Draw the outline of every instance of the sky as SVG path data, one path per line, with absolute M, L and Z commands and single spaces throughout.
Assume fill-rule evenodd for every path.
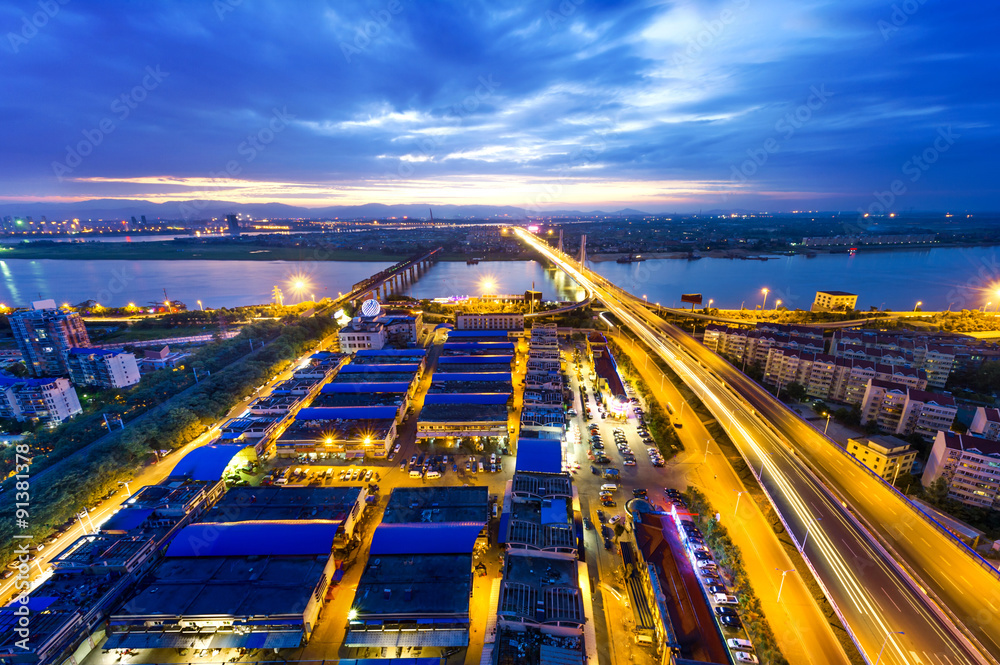
M 304 0 L 231 0 L 161 1 L 9 0 L 0 5 L 0 201 L 73 201 L 97 198 L 143 199 L 158 202 L 205 199 L 258 203 L 273 201 L 309 207 L 370 203 L 495 204 L 535 210 L 632 208 L 653 212 L 710 210 L 999 210 L 996 162 L 1000 113 L 1000 13 L 980 2 L 940 0 L 747 0 L 648 2 L 573 0 L 531 2 L 502 0 L 327 2 Z

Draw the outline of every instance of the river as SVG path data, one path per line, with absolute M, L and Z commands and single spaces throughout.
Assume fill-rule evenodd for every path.
M 629 264 L 594 262 L 590 267 L 625 289 L 666 306 L 679 306 L 682 293 L 702 293 L 705 302 L 722 308 L 755 307 L 762 302 L 761 288 L 768 287 L 767 308 L 782 300 L 781 306 L 808 309 L 818 289 L 848 291 L 859 294 L 858 308 L 912 309 L 921 300 L 925 309 L 956 309 L 981 307 L 987 302 L 1000 303 L 995 291 L 1000 285 L 1000 253 L 996 247 L 978 248 L 936 248 L 927 250 L 821 255 L 811 259 L 804 256 L 782 257 L 762 262 L 709 258 L 694 261 L 661 259 Z M 391 262 L 142 261 L 103 261 L 0 259 L 0 302 L 9 306 L 27 306 L 33 299 L 48 298 L 75 304 L 92 298 L 106 306 L 162 302 L 165 288 L 170 299 L 182 301 L 193 309 L 200 298 L 205 308 L 269 303 L 274 285 L 285 292 L 285 302 L 336 295 L 367 276 L 390 266 Z M 455 262 L 437 263 L 406 292 L 418 298 L 473 295 L 485 292 L 519 294 L 533 286 L 543 292 L 544 299 L 575 300 L 583 295 L 565 273 L 546 269 L 535 261 L 484 261 L 477 265 Z M 299 275 L 311 285 L 299 293 L 292 292 L 291 281 Z

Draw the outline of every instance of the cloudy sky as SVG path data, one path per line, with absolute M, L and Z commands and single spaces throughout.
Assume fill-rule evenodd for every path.
M 11 0 L 0 5 L 1 200 L 70 201 L 91 198 L 141 198 L 160 202 L 198 198 L 319 206 L 373 202 L 482 203 L 540 208 L 635 208 L 662 212 L 722 208 L 852 210 L 892 196 L 891 210 L 998 210 L 999 12 L 971 0 L 713 0 L 663 2 L 498 0 L 329 2 L 274 0 L 209 0 L 135 3 L 75 0 Z

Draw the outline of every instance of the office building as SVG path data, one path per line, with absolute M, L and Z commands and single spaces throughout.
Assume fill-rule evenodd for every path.
M 817 291 L 810 311 L 843 311 L 856 309 L 858 295 L 842 291 Z
M 90 346 L 90 340 L 82 319 L 78 313 L 64 311 L 57 308 L 55 302 L 51 299 L 32 302 L 31 310 L 11 313 L 8 317 L 12 328 L 14 338 L 29 372 L 36 377 L 53 376 L 65 376 L 69 375 L 68 355 L 71 348 Z
M 70 379 L 77 385 L 105 388 L 124 388 L 140 382 L 139 368 L 134 354 L 120 350 L 115 350 L 81 347 L 70 349 L 67 360 Z
M 524 313 L 466 313 L 459 310 L 456 314 L 456 330 L 515 330 L 520 331 L 524 329 Z

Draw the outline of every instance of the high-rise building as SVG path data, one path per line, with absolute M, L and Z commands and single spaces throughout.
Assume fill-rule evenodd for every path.
M 0 417 L 21 421 L 40 421 L 50 428 L 57 425 L 82 411 L 76 392 L 69 380 L 65 378 L 27 379 L 0 376 Z
M 234 214 L 226 214 L 226 219 L 228 231 L 231 235 L 240 235 L 240 230 L 239 225 L 238 216 Z
M 944 478 L 948 488 L 948 497 L 969 505 L 992 509 L 1000 508 L 1000 442 L 970 435 L 939 431 L 936 436 L 930 457 L 923 473 L 922 483 L 926 488 L 939 478 Z
M 32 310 L 12 313 L 9 317 L 15 340 L 27 368 L 35 376 L 67 376 L 69 372 L 67 360 L 70 348 L 90 346 L 90 340 L 82 319 L 76 312 L 66 312 L 57 308 L 53 299 L 32 302 Z

